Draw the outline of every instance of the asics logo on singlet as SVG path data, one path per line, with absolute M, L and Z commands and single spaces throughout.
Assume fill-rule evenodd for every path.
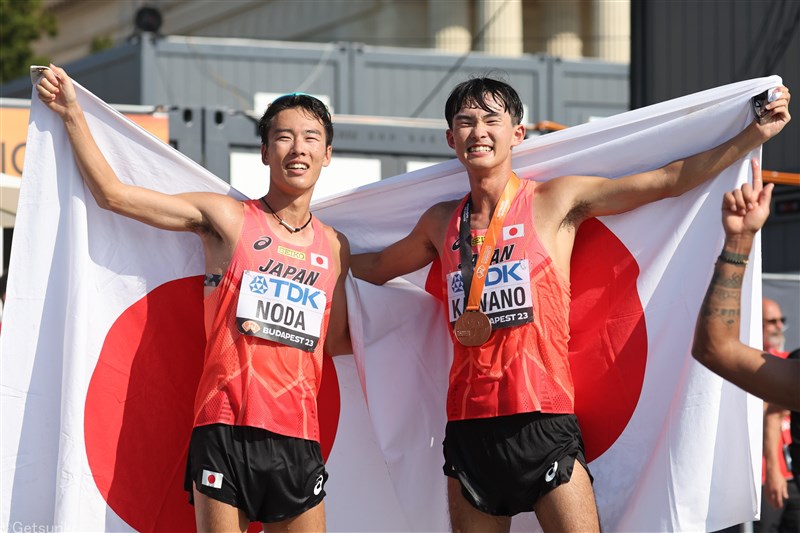
M 552 481 L 555 477 L 558 467 L 558 463 L 556 460 L 551 466 L 549 470 L 546 473 L 545 477 L 545 481 L 548 482 Z
M 323 486 L 324 479 L 322 475 L 320 475 L 317 479 L 313 490 L 314 494 L 315 495 L 319 495 L 322 490 Z
M 267 236 L 260 236 L 252 245 L 255 250 L 262 250 L 270 246 L 272 242 L 271 237 Z

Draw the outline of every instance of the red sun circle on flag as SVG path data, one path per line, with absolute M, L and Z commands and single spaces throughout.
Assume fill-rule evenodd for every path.
M 84 429 L 87 457 L 95 483 L 111 509 L 135 530 L 159 532 L 193 531 L 195 527 L 194 511 L 183 488 L 188 445 L 192 429 L 194 396 L 201 374 L 205 348 L 203 316 L 203 277 L 199 276 L 171 281 L 153 290 L 122 313 L 108 332 L 88 388 L 85 407 Z M 319 394 L 321 445 L 323 456 L 327 460 L 335 438 L 340 410 L 339 383 L 331 357 L 324 357 L 322 383 Z M 213 473 L 206 478 L 210 485 L 218 480 Z
M 571 261 L 571 289 L 569 357 L 575 388 L 575 410 L 579 420 L 584 441 L 587 461 L 595 460 L 614 444 L 630 421 L 639 399 L 643 385 L 648 349 L 645 317 L 637 287 L 639 267 L 631 253 L 612 231 L 597 219 L 590 219 L 582 223 L 576 238 Z

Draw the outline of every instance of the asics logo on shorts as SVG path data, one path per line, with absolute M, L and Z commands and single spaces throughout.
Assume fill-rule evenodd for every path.
M 551 466 L 549 470 L 546 473 L 545 477 L 545 481 L 548 482 L 552 481 L 555 477 L 558 467 L 558 463 L 556 460 Z
M 314 494 L 315 495 L 319 495 L 322 490 L 324 478 L 321 474 L 317 479 L 313 490 Z

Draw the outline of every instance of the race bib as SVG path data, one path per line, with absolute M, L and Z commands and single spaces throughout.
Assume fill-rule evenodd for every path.
M 244 271 L 238 300 L 236 321 L 239 331 L 243 334 L 270 340 L 313 353 L 319 341 L 327 299 L 326 293 L 322 290 L 284 278 L 250 271 Z
M 489 267 L 479 309 L 488 316 L 493 329 L 522 325 L 533 321 L 533 308 L 530 284 L 530 276 L 527 258 L 516 261 L 497 263 Z M 460 270 L 447 274 L 448 296 L 448 309 L 449 320 L 452 325 L 465 310 L 465 299 L 463 278 Z

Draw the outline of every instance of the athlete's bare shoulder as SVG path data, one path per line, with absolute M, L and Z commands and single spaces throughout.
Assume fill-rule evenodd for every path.
M 583 218 L 582 206 L 576 204 L 576 193 L 582 177 L 567 175 L 536 183 L 536 192 L 534 198 L 534 211 L 540 224 L 545 223 L 558 228 L 567 223 L 574 222 L 579 223 Z
M 450 201 L 445 201 L 434 204 L 423 213 L 412 233 L 423 233 L 427 241 L 427 246 L 438 253 L 445 236 L 447 230 L 447 226 L 453 214 L 459 203 L 459 199 Z
M 190 229 L 200 237 L 204 245 L 207 273 L 224 273 L 227 268 L 234 253 L 244 222 L 244 207 L 243 202 L 224 195 L 212 193 L 187 193 L 201 214 L 201 220 L 195 227 Z
M 570 191 L 577 177 L 568 175 L 554 178 L 545 181 L 535 182 L 535 195 L 545 198 L 548 203 L 564 201 L 566 202 L 571 199 L 572 195 Z
M 461 200 L 450 200 L 437 203 L 428 208 L 422 216 L 421 219 L 429 219 L 429 221 L 438 224 L 447 224 L 452 216 L 458 205 Z
M 343 233 L 338 231 L 334 228 L 323 223 L 322 225 L 326 236 L 332 247 L 335 247 L 334 251 L 336 251 L 341 247 L 343 243 L 347 243 L 349 245 L 347 238 Z
M 334 259 L 340 267 L 343 263 L 346 268 L 349 264 L 350 252 L 350 247 L 349 242 L 345 234 L 336 230 L 336 229 L 323 223 L 323 230 L 330 245 Z
M 244 211 L 244 206 L 243 202 L 227 195 L 215 193 L 200 192 L 198 193 L 185 193 L 183 197 L 194 204 L 201 214 L 201 218 L 196 227 L 191 231 L 209 236 L 215 236 L 227 242 L 235 242 L 238 238 L 243 221 Z

